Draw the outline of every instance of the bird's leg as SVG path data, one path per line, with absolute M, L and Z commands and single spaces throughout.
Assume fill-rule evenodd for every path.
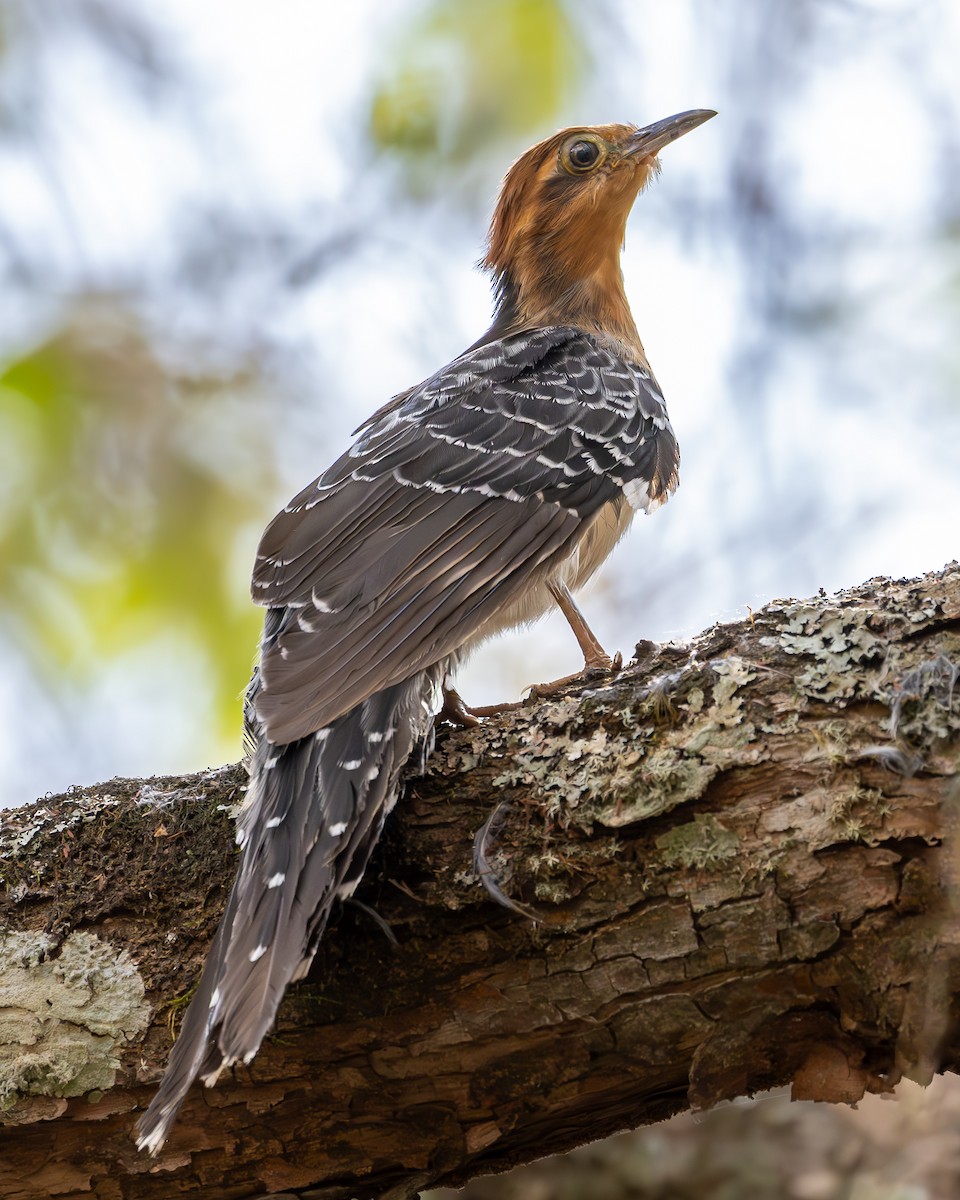
M 547 586 L 575 635 L 584 657 L 584 667 L 581 671 L 532 688 L 529 695 L 534 699 L 546 697 L 561 691 L 569 685 L 586 681 L 599 674 L 617 673 L 622 665 L 622 656 L 618 651 L 612 659 L 605 651 L 576 604 L 566 584 L 561 582 L 549 582 Z
M 584 657 L 584 668 L 580 671 L 547 683 L 531 686 L 528 690 L 528 700 L 550 696 L 570 685 L 588 680 L 598 673 L 617 673 L 622 665 L 622 656 L 619 652 L 612 658 L 607 654 L 575 602 L 567 584 L 560 582 L 549 582 L 547 587 L 574 633 Z M 510 702 L 476 707 L 467 705 L 452 684 L 445 682 L 443 686 L 443 707 L 439 717 L 464 728 L 478 726 L 482 717 L 496 716 L 525 707 L 525 701 Z
M 576 603 L 567 585 L 559 581 L 551 581 L 546 585 L 571 628 L 584 656 L 584 671 L 599 670 L 608 671 L 619 668 L 622 662 L 619 652 L 614 660 L 607 653 L 587 623 L 586 619 Z

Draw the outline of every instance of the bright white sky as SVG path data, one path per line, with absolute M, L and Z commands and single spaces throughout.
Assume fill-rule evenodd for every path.
M 603 641 L 628 653 L 636 636 L 684 636 L 778 596 L 836 589 L 874 574 L 913 575 L 941 565 L 957 554 L 960 496 L 957 360 L 948 375 L 956 307 L 944 314 L 943 298 L 957 259 L 931 260 L 924 241 L 934 191 L 943 186 L 925 111 L 931 97 L 955 85 L 960 51 L 960 4 L 864 3 L 881 34 L 851 44 L 838 16 L 838 54 L 797 88 L 788 80 L 777 103 L 774 152 L 792 176 L 796 210 L 855 228 L 859 242 L 847 260 L 848 282 L 861 298 L 862 357 L 900 343 L 903 360 L 883 379 L 864 373 L 867 406 L 831 392 L 830 365 L 798 348 L 787 355 L 764 412 L 770 478 L 758 482 L 739 470 L 744 428 L 727 381 L 749 329 L 739 271 L 725 249 L 663 231 L 663 214 L 690 192 L 710 200 L 729 139 L 714 134 L 719 122 L 743 120 L 743 98 L 763 80 L 763 64 L 718 62 L 704 8 L 694 0 L 621 4 L 618 56 L 608 59 L 571 121 L 652 120 L 689 107 L 717 106 L 720 117 L 664 152 L 662 178 L 641 201 L 629 228 L 623 268 L 639 326 L 684 447 L 683 486 L 670 506 L 636 526 L 587 605 Z M 57 256 L 81 255 L 90 277 L 110 276 L 127 261 L 164 265 L 173 231 L 168 220 L 173 197 L 206 187 L 232 196 L 238 211 L 266 206 L 296 211 L 351 188 L 358 156 L 335 153 L 395 27 L 410 12 L 407 0 L 356 0 L 348 6 L 305 0 L 231 0 L 230 5 L 167 0 L 161 16 L 211 100 L 200 115 L 200 150 L 135 106 L 119 106 L 95 56 L 79 51 L 55 82 L 65 114 L 60 171 L 78 219 L 69 232 L 44 181 L 22 162 L 0 161 L 22 235 L 43 237 Z M 291 438 L 288 495 L 321 470 L 365 414 L 473 341 L 489 319 L 488 286 L 471 266 L 480 253 L 484 225 L 447 224 L 438 248 L 428 213 L 403 226 L 411 261 L 420 257 L 428 268 L 411 289 L 408 273 L 373 255 L 352 276 L 315 288 L 286 320 L 291 343 L 308 344 L 319 336 L 359 362 L 369 360 L 368 328 L 387 340 L 389 352 L 323 406 L 322 421 Z M 11 781 L 9 800 L 117 774 L 146 774 L 200 766 L 195 730 L 203 715 L 203 680 L 189 678 L 173 647 L 160 647 L 107 672 L 80 712 L 67 703 L 60 722 L 16 733 L 0 751 L 0 774 Z M 477 703 L 515 693 L 518 686 L 576 669 L 575 644 L 561 619 L 483 651 L 465 673 L 462 690 Z M 736 534 L 759 505 L 788 506 L 777 480 L 833 496 L 830 521 L 799 533 L 795 558 L 752 551 Z M 918 385 L 916 360 L 939 354 L 954 400 L 937 409 Z M 24 680 L 0 679 L 0 718 L 6 729 L 20 731 L 23 707 Z M 686 561 L 687 585 L 647 599 L 643 581 L 669 575 Z M 881 36 L 885 15 L 916 8 L 911 38 Z M 0 341 L 24 322 L 0 303 Z M 631 45 L 670 49 L 644 55 L 642 87 Z M 728 539 L 736 546 L 726 561 L 702 550 Z M 710 567 L 689 575 L 689 560 L 700 555 Z M 269 313 L 242 312 L 239 320 L 269 322 Z M 630 607 L 632 593 L 645 596 L 643 612 Z

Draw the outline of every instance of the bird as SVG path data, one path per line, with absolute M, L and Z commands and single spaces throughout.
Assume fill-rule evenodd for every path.
M 615 124 L 567 128 L 533 146 L 507 170 L 492 219 L 483 265 L 493 279 L 494 317 L 484 335 L 431 377 L 393 398 L 359 427 L 349 448 L 271 521 L 259 544 L 252 579 L 252 598 L 266 609 L 259 659 L 244 701 L 249 783 L 237 824 L 239 865 L 224 913 L 156 1094 L 136 1127 L 139 1148 L 158 1154 L 196 1077 L 211 1087 L 223 1070 L 252 1060 L 273 1023 L 286 988 L 308 972 L 336 901 L 351 897 L 400 792 L 403 764 L 428 742 L 456 668 L 477 644 L 559 606 L 576 634 L 588 668 L 610 663 L 572 598 L 623 537 L 637 512 L 651 513 L 668 499 L 678 484 L 679 451 L 663 397 L 646 357 L 627 301 L 620 261 L 627 220 L 637 196 L 659 171 L 659 151 L 717 114 L 699 108 L 644 126 Z

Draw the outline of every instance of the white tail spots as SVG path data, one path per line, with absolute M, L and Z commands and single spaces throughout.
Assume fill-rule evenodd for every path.
M 274 755 L 267 759 L 264 764 L 264 769 L 269 770 L 275 767 L 279 761 L 279 755 Z
M 268 948 L 267 946 L 261 944 L 248 954 L 248 960 L 252 963 L 257 962 L 266 952 Z
M 346 830 L 347 826 L 347 822 L 339 822 L 331 825 L 329 828 L 329 833 L 331 837 L 340 837 Z
M 240 848 L 244 847 L 248 838 L 248 830 L 244 827 L 242 827 L 237 829 L 235 836 L 235 842 Z
M 273 889 L 279 887 L 284 883 L 286 877 L 284 872 L 279 872 L 270 877 L 267 883 L 267 889 Z
M 156 1155 L 162 1147 L 166 1139 L 165 1128 L 166 1122 L 163 1122 L 148 1135 L 142 1136 L 137 1139 L 137 1145 L 139 1150 L 148 1152 L 152 1157 Z
M 221 993 L 219 988 L 216 988 L 213 993 L 209 1005 L 209 1009 L 214 1010 L 218 1007 L 221 997 Z
M 323 728 L 316 731 L 314 735 L 316 741 L 323 743 L 329 736 L 330 732 L 330 728 Z
M 205 1086 L 209 1088 L 214 1086 L 217 1082 L 223 1070 L 233 1065 L 233 1060 L 223 1059 L 219 1066 L 207 1073 L 200 1076 Z
M 369 782 L 377 778 L 380 773 L 380 769 L 379 765 L 375 765 L 369 769 L 366 776 L 366 780 Z
M 361 766 L 362 760 L 360 759 L 353 759 L 351 760 L 341 761 L 338 765 L 343 769 L 348 771 L 357 769 Z
M 284 819 L 284 816 L 278 816 L 269 819 L 266 823 L 265 828 L 270 829 L 276 828 L 281 825 Z
M 376 744 L 383 741 L 384 734 L 380 731 L 372 731 L 367 734 L 367 741 L 372 744 Z

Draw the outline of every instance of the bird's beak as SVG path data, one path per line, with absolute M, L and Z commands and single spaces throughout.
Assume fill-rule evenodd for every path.
M 639 157 L 654 157 L 663 147 L 717 115 L 714 110 L 691 110 L 671 116 L 640 129 L 630 136 L 623 146 L 623 153 L 628 156 Z

